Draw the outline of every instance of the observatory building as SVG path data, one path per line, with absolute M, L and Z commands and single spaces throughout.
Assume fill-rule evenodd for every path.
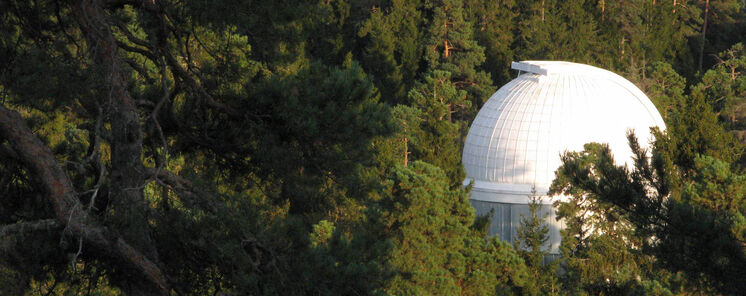
M 529 215 L 529 204 L 533 189 L 541 199 L 540 215 L 546 215 L 546 221 L 549 227 L 549 238 L 546 247 L 551 256 L 557 256 L 560 242 L 560 229 L 564 226 L 562 221 L 558 221 L 551 204 L 559 197 L 547 197 L 546 194 L 554 178 L 554 172 L 561 165 L 560 154 L 566 151 L 580 151 L 587 142 L 608 143 L 617 164 L 626 163 L 630 165 L 632 153 L 628 145 L 626 135 L 627 130 L 633 129 L 644 148 L 651 139 L 650 127 L 658 126 L 662 131 L 666 127 L 656 108 L 642 91 L 626 79 L 609 71 L 587 65 L 560 61 L 524 61 L 512 63 L 512 68 L 519 71 L 517 77 L 499 89 L 483 106 L 474 120 L 466 138 L 462 159 L 467 176 L 463 185 L 473 184 L 470 200 L 478 216 L 491 215 L 490 234 L 510 243 L 517 239 L 516 230 L 520 224 L 521 215 Z

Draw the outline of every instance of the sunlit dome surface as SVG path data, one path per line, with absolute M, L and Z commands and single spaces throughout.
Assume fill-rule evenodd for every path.
M 519 71 L 518 77 L 499 89 L 484 105 L 473 122 L 466 139 L 462 159 L 467 175 L 464 185 L 473 184 L 469 199 L 478 216 L 488 216 L 490 220 L 488 233 L 512 244 L 518 239 L 517 231 L 523 217 L 530 215 L 529 203 L 533 187 L 542 204 L 536 213 L 543 218 L 549 229 L 544 247 L 549 252 L 544 260 L 555 260 L 559 257 L 560 231 L 564 226 L 564 222 L 559 220 L 551 204 L 554 200 L 544 197 L 554 177 L 554 171 L 561 165 L 560 154 L 566 151 L 580 151 L 587 142 L 608 143 L 617 163 L 631 164 L 631 152 L 625 135 L 629 129 L 634 130 L 644 148 L 651 141 L 650 127 L 665 128 L 662 118 L 646 95 L 630 82 L 614 73 L 588 65 L 554 61 L 526 61 L 512 64 L 512 68 Z
M 665 128 L 664 122 L 655 107 L 644 93 L 626 79 L 609 71 L 583 64 L 555 61 L 524 61 L 519 63 L 513 62 L 512 68 L 519 71 L 519 76 L 498 90 L 484 105 L 473 122 L 465 142 L 462 161 L 467 175 L 466 184 L 474 182 L 471 199 L 475 200 L 506 203 L 525 204 L 533 187 L 539 195 L 545 194 L 554 177 L 554 172 L 560 164 L 560 154 L 565 151 L 579 151 L 588 142 L 608 143 L 617 163 L 631 163 L 631 154 L 626 137 L 626 130 L 633 129 L 644 147 L 651 139 L 649 127 Z M 552 202 L 545 198 L 544 203 Z

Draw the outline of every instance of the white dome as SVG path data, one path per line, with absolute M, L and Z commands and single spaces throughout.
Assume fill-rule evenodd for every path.
M 608 143 L 617 163 L 631 163 L 631 152 L 626 139 L 626 130 L 633 129 L 644 148 L 652 138 L 649 129 L 654 126 L 665 129 L 664 122 L 655 107 L 643 92 L 624 78 L 609 71 L 583 64 L 554 61 L 526 61 L 512 64 L 512 68 L 520 71 L 519 76 L 498 90 L 482 107 L 472 124 L 466 139 L 462 159 L 467 175 L 466 184 L 474 182 L 471 198 L 476 200 L 505 203 L 526 204 L 532 188 L 536 189 L 538 195 L 545 195 L 554 177 L 554 173 L 561 163 L 559 155 L 565 151 L 580 151 L 587 142 Z

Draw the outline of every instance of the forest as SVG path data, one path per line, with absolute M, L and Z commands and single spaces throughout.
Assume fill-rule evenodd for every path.
M 746 0 L 39 0 L 0 0 L 0 295 L 742 295 L 746 289 L 746 89 Z M 546 230 L 536 215 L 522 218 L 520 242 L 515 246 L 486 235 L 487 218 L 474 216 L 460 158 L 466 133 L 478 110 L 495 91 L 518 74 L 509 65 L 520 60 L 560 60 L 583 63 L 614 71 L 643 89 L 663 116 L 667 129 L 658 131 L 649 151 L 642 149 L 633 134 L 628 136 L 635 155 L 633 167 L 616 166 L 607 145 L 596 142 L 564 155 L 550 192 L 573 197 L 554 206 L 568 227 L 562 231 L 561 259 L 544 263 Z

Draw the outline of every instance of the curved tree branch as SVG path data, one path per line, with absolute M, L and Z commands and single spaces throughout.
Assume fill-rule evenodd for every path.
M 160 184 L 167 187 L 175 192 L 180 199 L 186 204 L 191 206 L 194 205 L 198 206 L 202 209 L 213 214 L 218 213 L 218 205 L 211 202 L 210 195 L 202 190 L 198 189 L 191 181 L 166 170 L 159 170 L 155 168 L 147 168 L 148 174 L 154 178 Z
M 111 168 L 110 175 L 111 200 L 117 214 L 109 221 L 116 226 L 116 230 L 102 226 L 88 216 L 69 177 L 52 152 L 33 134 L 19 114 L 0 105 L 0 136 L 8 141 L 11 147 L 41 182 L 54 209 L 55 220 L 69 233 L 94 248 L 94 253 L 99 254 L 106 260 L 114 260 L 140 273 L 141 280 L 135 283 L 138 293 L 168 295 L 170 291 L 168 279 L 156 263 L 158 256 L 149 234 L 148 209 L 143 193 L 144 183 L 141 178 L 145 173 L 142 161 L 142 133 L 140 119 L 135 101 L 128 92 L 127 77 L 122 69 L 123 62 L 119 56 L 119 47 L 110 27 L 110 17 L 103 8 L 105 4 L 100 0 L 82 0 L 68 3 L 72 13 L 86 39 L 86 45 L 94 66 L 102 71 L 107 88 L 99 97 L 100 106 L 104 106 L 111 129 Z
M 102 253 L 109 254 L 114 258 L 124 261 L 131 267 L 139 271 L 166 296 L 169 290 L 168 281 L 157 265 L 131 246 L 123 239 L 115 235 L 111 238 L 107 235 L 110 231 L 90 220 L 77 198 L 77 194 L 69 177 L 52 153 L 31 131 L 19 114 L 0 104 L 0 137 L 6 139 L 25 164 L 29 166 L 43 185 L 48 199 L 53 205 L 56 223 L 63 225 L 76 237 L 83 237 L 84 241 L 99 249 Z

